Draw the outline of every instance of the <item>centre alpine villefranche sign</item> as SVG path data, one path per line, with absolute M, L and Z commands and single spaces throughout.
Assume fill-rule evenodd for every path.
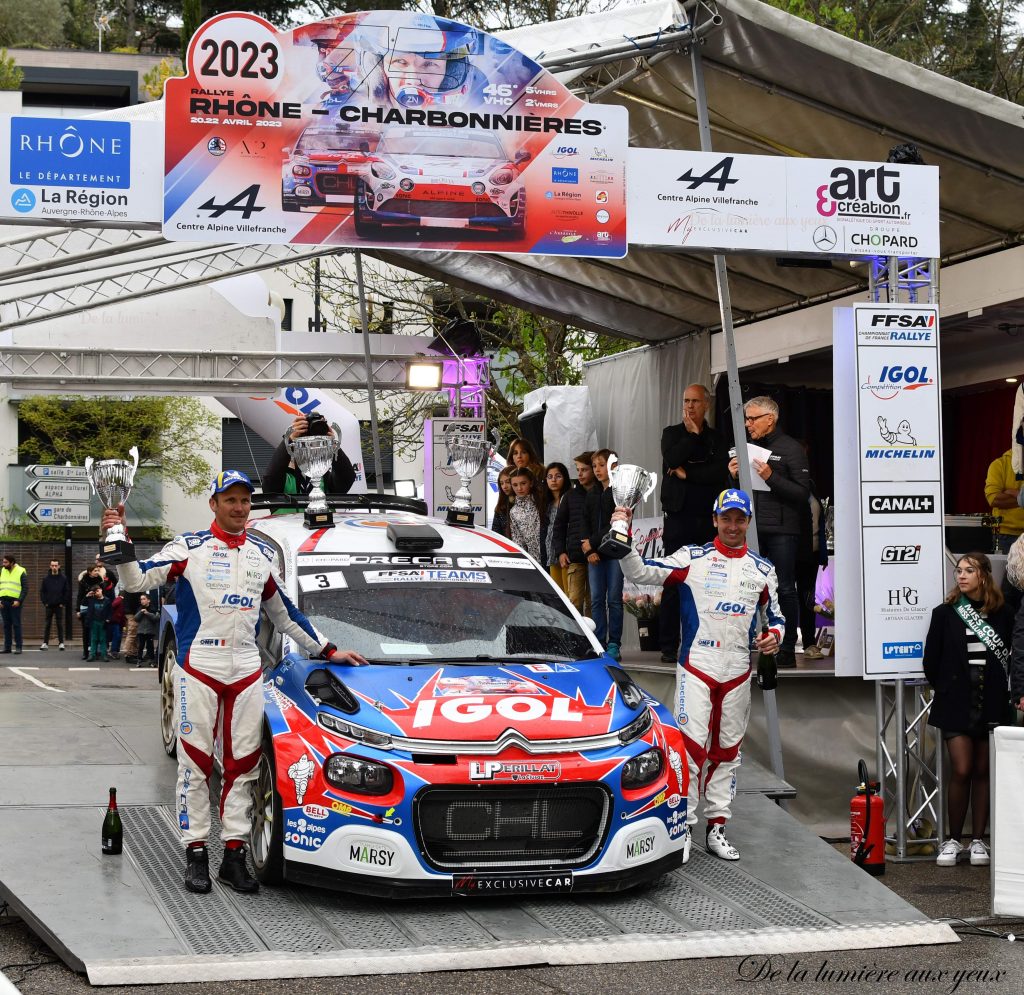
M 625 166 L 628 126 L 625 108 L 584 103 L 531 59 L 491 35 L 448 19 L 418 13 L 385 11 L 341 16 L 283 32 L 252 14 L 230 13 L 208 20 L 190 41 L 187 76 L 167 81 L 163 233 L 168 239 L 200 242 L 283 243 L 612 257 L 626 255 Z

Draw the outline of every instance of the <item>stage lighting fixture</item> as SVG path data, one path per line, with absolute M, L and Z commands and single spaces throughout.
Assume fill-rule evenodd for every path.
M 442 364 L 438 362 L 414 361 L 407 364 L 407 376 L 406 385 L 409 390 L 437 391 L 441 389 L 442 377 Z

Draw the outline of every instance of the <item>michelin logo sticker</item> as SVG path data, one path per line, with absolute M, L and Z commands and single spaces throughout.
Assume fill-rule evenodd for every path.
M 309 782 L 316 770 L 316 766 L 304 752 L 301 758 L 290 766 L 287 771 L 288 775 L 293 781 L 296 793 L 297 804 L 301 806 L 308 787 Z

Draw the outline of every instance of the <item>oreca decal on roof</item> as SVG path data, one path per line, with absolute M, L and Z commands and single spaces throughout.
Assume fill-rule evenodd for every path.
M 489 572 L 477 570 L 442 569 L 411 569 L 405 570 L 363 571 L 363 577 L 367 584 L 445 583 L 468 583 L 491 584 Z
M 423 524 L 420 520 L 403 518 L 377 518 L 365 517 L 344 519 L 340 524 L 348 528 L 381 530 L 386 529 L 389 524 L 412 526 L 419 526 Z

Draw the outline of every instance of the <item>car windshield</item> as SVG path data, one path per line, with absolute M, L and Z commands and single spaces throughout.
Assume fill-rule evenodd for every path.
M 378 136 L 371 133 L 337 132 L 329 131 L 305 132 L 298 141 L 297 151 L 308 153 L 320 151 L 328 152 L 335 151 L 358 151 L 364 143 L 368 144 L 371 151 L 376 147 Z
M 378 151 L 382 154 L 414 155 L 497 159 L 505 157 L 499 141 L 491 139 L 472 137 L 456 137 L 447 132 L 442 135 L 388 135 L 381 143 Z
M 377 663 L 400 663 L 436 660 L 448 663 L 515 660 L 569 661 L 596 656 L 590 641 L 561 599 L 534 569 L 472 571 L 375 568 L 318 573 L 300 572 L 301 606 L 308 619 L 336 646 L 357 651 Z M 318 590 L 316 578 L 339 578 L 343 585 Z M 470 583 L 451 582 L 458 573 L 484 578 Z

